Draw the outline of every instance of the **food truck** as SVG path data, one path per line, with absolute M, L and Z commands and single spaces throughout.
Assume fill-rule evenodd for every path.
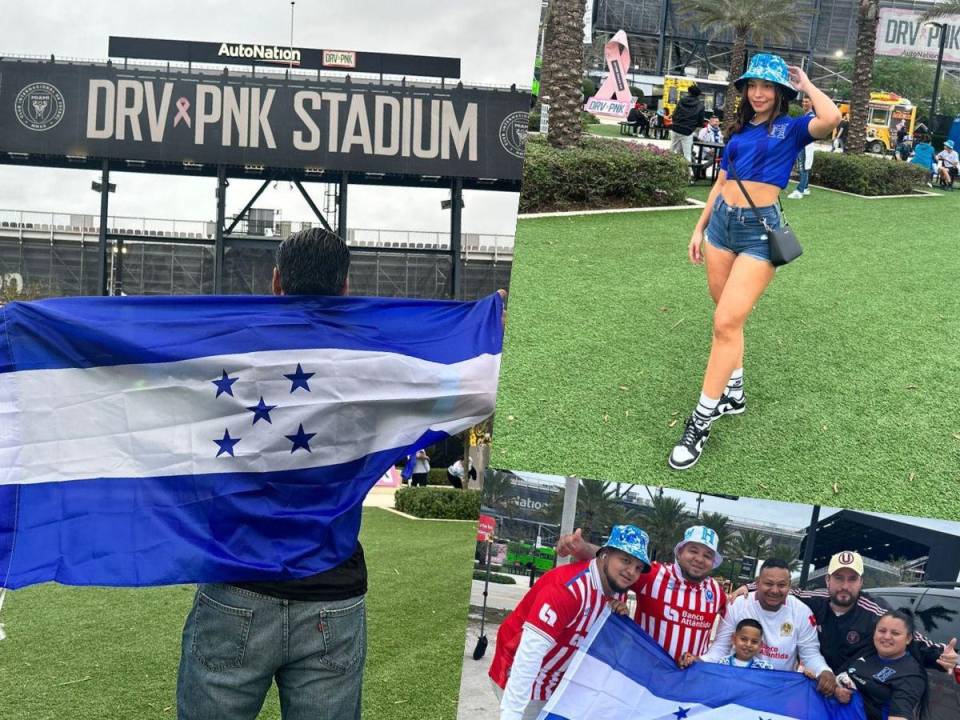
M 709 115 L 716 109 L 722 109 L 725 100 L 728 83 L 724 81 L 720 81 L 681 76 L 665 75 L 663 81 L 663 94 L 661 108 L 669 108 L 670 114 L 673 115 L 680 98 L 692 84 L 697 84 L 702 93 L 701 97 L 704 102 L 705 112 Z
M 871 92 L 868 106 L 867 119 L 867 151 L 881 154 L 893 150 L 896 145 L 897 126 L 902 122 L 907 134 L 913 136 L 916 120 L 917 108 L 908 100 L 894 93 L 888 92 Z M 839 108 L 843 114 L 849 113 L 849 103 L 840 103 Z

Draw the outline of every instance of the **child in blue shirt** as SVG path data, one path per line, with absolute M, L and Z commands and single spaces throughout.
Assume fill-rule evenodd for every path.
M 918 141 L 913 149 L 913 156 L 909 162 L 917 164 L 927 169 L 930 174 L 927 185 L 932 187 L 932 179 L 935 175 L 934 158 L 934 149 L 926 137 L 917 137 Z

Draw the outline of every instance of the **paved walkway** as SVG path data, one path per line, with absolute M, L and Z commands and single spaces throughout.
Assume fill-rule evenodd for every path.
M 367 507 L 394 508 L 395 504 L 394 496 L 397 488 L 385 487 L 374 487 L 365 498 L 362 506 Z

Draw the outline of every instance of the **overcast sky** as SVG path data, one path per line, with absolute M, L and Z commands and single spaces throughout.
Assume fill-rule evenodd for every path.
M 756 522 L 773 524 L 783 527 L 798 529 L 806 528 L 809 524 L 813 507 L 809 505 L 745 497 L 735 501 L 704 494 L 700 512 L 715 512 L 734 518 Z M 915 524 L 960 536 L 960 523 L 944 520 L 878 513 L 870 513 L 878 516 L 910 521 Z M 696 509 L 697 493 L 665 488 L 663 494 L 682 500 L 692 512 Z M 512 471 L 521 477 L 561 486 L 565 485 L 565 479 L 559 476 L 536 473 Z M 839 508 L 823 506 L 820 513 L 821 520 L 840 511 Z M 639 497 L 646 500 L 649 496 L 643 486 L 637 485 L 635 491 Z M 649 492 L 656 493 L 658 489 L 651 487 Z
M 432 0 L 301 0 L 295 4 L 293 46 L 460 57 L 463 83 L 530 87 L 538 28 L 540 0 L 485 0 L 481 2 L 439 2 Z M 216 2 L 211 0 L 169 0 L 163 3 L 53 0 L 43 3 L 16 3 L 11 0 L 2 7 L 5 29 L 0 54 L 55 56 L 106 60 L 109 35 L 231 43 L 290 44 L 290 0 Z M 215 218 L 214 179 L 110 173 L 119 190 L 110 198 L 110 214 L 207 220 Z M 88 170 L 16 169 L 0 165 L 0 209 L 88 213 L 99 213 L 99 197 L 88 188 L 97 174 Z M 440 209 L 440 201 L 449 195 L 449 191 L 353 187 L 349 197 L 350 227 L 444 231 L 449 229 L 449 213 Z M 463 230 L 467 232 L 514 234 L 517 194 L 468 190 L 464 198 Z M 296 189 L 283 182 L 265 192 L 256 205 L 262 208 L 279 208 L 286 220 L 309 220 L 313 215 Z M 227 195 L 227 214 L 238 212 L 261 184 L 253 180 L 232 180 Z M 317 204 L 322 207 L 323 185 L 307 185 Z

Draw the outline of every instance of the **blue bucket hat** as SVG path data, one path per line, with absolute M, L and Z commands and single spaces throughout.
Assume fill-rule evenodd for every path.
M 647 533 L 633 525 L 617 525 L 612 528 L 608 541 L 601 547 L 617 549 L 639 559 L 645 566 L 645 571 L 649 570 L 650 562 L 647 552 L 649 540 Z
M 950 148 L 950 149 L 954 149 L 954 142 L 951 140 L 947 140 L 944 144 L 944 146 Z
M 733 83 L 737 90 L 743 92 L 748 79 L 759 79 L 771 82 L 779 85 L 783 88 L 784 96 L 789 100 L 795 99 L 799 92 L 790 84 L 787 64 L 779 55 L 764 53 L 758 53 L 751 58 L 749 66 L 745 73 Z

